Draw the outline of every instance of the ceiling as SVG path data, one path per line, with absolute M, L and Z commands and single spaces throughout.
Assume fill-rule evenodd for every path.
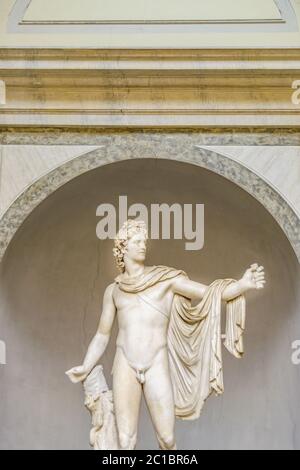
M 231 21 L 279 21 L 283 18 L 280 11 L 274 0 L 233 0 L 213 0 L 209 2 L 193 0 L 162 0 L 158 1 L 140 0 L 86 0 L 82 3 L 82 0 L 53 0 L 46 2 L 39 0 L 30 0 L 21 21 L 26 24 L 57 23 L 61 22 L 68 23 L 81 22 L 92 23 L 114 23 L 121 22 L 132 23 L 177 22 L 181 23 Z
M 151 2 L 144 0 L 62 0 L 0 0 L 0 47 L 7 48 L 141 48 L 300 48 L 300 0 L 209 0 L 155 0 Z

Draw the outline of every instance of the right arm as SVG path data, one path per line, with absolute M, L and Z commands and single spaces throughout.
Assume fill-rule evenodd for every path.
M 75 367 L 66 372 L 71 381 L 75 383 L 85 380 L 85 379 L 103 354 L 107 346 L 116 312 L 115 304 L 113 298 L 113 292 L 114 284 L 111 284 L 106 288 L 103 299 L 103 308 L 99 324 L 97 331 L 90 344 L 83 362 L 82 366 Z

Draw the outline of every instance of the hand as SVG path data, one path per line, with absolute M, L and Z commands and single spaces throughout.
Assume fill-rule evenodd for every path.
M 89 373 L 89 371 L 82 365 L 80 366 L 74 367 L 69 370 L 65 372 L 71 381 L 71 382 L 76 383 L 84 381 Z
M 264 288 L 264 285 L 266 281 L 265 278 L 264 267 L 260 266 L 256 263 L 252 264 L 250 268 L 246 271 L 241 280 L 242 285 L 247 289 L 260 289 Z

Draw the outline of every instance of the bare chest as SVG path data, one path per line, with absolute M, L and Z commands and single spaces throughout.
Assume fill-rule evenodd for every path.
M 137 293 L 130 293 L 122 291 L 119 287 L 116 287 L 114 294 L 114 299 L 118 314 L 123 314 L 126 312 L 131 312 L 138 309 L 140 313 L 144 313 L 147 315 L 154 315 L 155 313 L 161 316 L 169 317 L 173 295 L 170 287 L 170 283 L 165 281 L 157 284 L 156 285 Z

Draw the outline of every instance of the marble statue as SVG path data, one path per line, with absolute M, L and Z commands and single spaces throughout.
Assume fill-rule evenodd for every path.
M 205 401 L 212 393 L 219 394 L 223 393 L 221 314 L 222 301 L 226 302 L 226 323 L 224 345 L 237 359 L 243 356 L 243 334 L 245 327 L 245 293 L 252 289 L 263 289 L 265 282 L 264 268 L 253 263 L 240 280 L 222 279 L 212 282 L 209 286 L 190 280 L 184 271 L 164 266 L 145 266 L 147 231 L 145 222 L 128 220 L 120 230 L 115 239 L 114 254 L 120 273 L 105 290 L 102 313 L 97 331 L 90 344 L 82 365 L 73 368 L 66 372 L 73 383 L 85 382 L 86 395 L 93 398 L 86 400 L 93 416 L 92 445 L 96 448 L 101 448 L 103 438 L 99 434 L 103 421 L 97 414 L 102 405 L 102 400 L 97 404 L 99 392 L 88 394 L 89 384 L 93 380 L 94 368 L 106 349 L 114 319 L 117 314 L 119 329 L 116 344 L 116 352 L 112 369 L 113 379 L 110 421 L 112 429 L 104 428 L 113 437 L 116 424 L 116 439 L 111 445 L 120 449 L 135 449 L 140 403 L 143 394 L 152 419 L 160 448 L 166 450 L 176 449 L 174 432 L 175 418 L 190 420 L 198 418 Z M 95 437 L 99 442 L 95 445 Z

